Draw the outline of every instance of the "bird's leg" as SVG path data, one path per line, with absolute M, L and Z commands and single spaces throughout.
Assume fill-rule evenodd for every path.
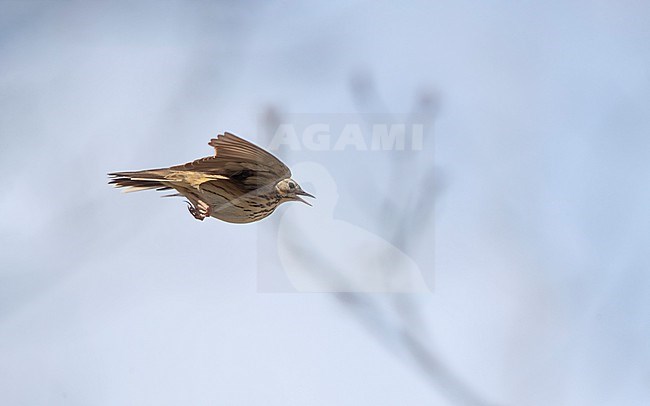
M 211 209 L 209 205 L 201 200 L 199 200 L 198 203 L 198 207 L 197 207 L 199 212 L 204 218 L 206 217 L 210 217 L 211 215 Z
M 205 217 L 201 215 L 197 209 L 188 201 L 185 202 L 188 204 L 188 210 L 192 215 L 195 219 L 202 221 Z
M 211 211 L 209 206 L 204 201 L 199 200 L 197 205 L 195 206 L 188 201 L 187 200 L 189 212 L 193 215 L 195 219 L 202 221 L 207 217 L 211 216 Z

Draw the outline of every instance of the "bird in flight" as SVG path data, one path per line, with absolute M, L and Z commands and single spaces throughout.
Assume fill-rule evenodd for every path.
M 201 158 L 185 164 L 166 168 L 136 171 L 109 173 L 110 183 L 120 188 L 126 188 L 126 192 L 153 189 L 161 191 L 174 189 L 177 193 L 168 196 L 181 196 L 186 198 L 189 212 L 197 219 L 202 221 L 207 217 L 214 217 L 225 222 L 236 223 L 248 223 L 260 220 L 268 216 L 282 203 L 289 201 L 299 201 L 311 205 L 300 196 L 315 197 L 303 190 L 291 177 L 291 172 L 287 166 L 269 152 L 233 134 L 227 132 L 216 137 L 208 143 L 216 150 L 214 156 Z

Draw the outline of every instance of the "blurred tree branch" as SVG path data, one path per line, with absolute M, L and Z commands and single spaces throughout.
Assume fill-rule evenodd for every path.
M 426 324 L 421 316 L 421 308 L 410 294 L 378 294 L 356 293 L 352 288 L 350 292 L 338 292 L 332 294 L 336 301 L 379 342 L 388 350 L 413 363 L 427 381 L 455 405 L 478 406 L 489 405 L 470 385 L 453 372 L 436 353 L 430 345 L 431 339 Z M 366 202 L 369 197 L 383 202 L 374 218 L 378 226 L 383 230 L 382 235 L 389 236 L 391 243 L 405 251 L 412 250 L 416 242 L 421 240 L 427 231 L 432 231 L 431 222 L 435 200 L 442 190 L 442 182 L 430 154 L 427 161 L 423 162 L 421 151 L 401 151 L 392 156 L 390 181 L 389 188 L 398 199 L 382 195 L 377 186 L 367 182 L 363 197 Z M 361 73 L 352 77 L 350 84 L 351 92 L 361 116 L 367 119 L 369 127 L 375 122 L 397 122 L 380 96 L 376 87 L 368 74 Z M 328 256 L 327 252 L 306 244 L 297 237 L 291 243 L 291 251 L 302 258 L 300 262 L 314 264 L 307 272 L 319 275 L 325 285 L 336 286 L 345 285 L 346 276 Z M 405 124 L 424 124 L 425 136 L 432 139 L 432 130 L 440 105 L 438 93 L 423 90 L 415 101 L 413 109 L 407 116 Z M 269 138 L 284 120 L 277 108 L 269 108 L 264 117 L 266 134 Z M 292 235 L 301 236 L 304 232 L 298 224 L 291 224 Z M 280 218 L 275 216 L 272 223 L 277 232 Z M 401 263 L 395 263 L 390 266 L 400 267 Z M 428 151 L 432 155 L 432 142 Z

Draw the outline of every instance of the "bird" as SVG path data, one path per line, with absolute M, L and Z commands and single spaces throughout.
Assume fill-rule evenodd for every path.
M 300 196 L 315 197 L 304 191 L 293 178 L 289 168 L 275 156 L 254 144 L 229 132 L 225 132 L 210 140 L 208 144 L 214 148 L 214 155 L 198 159 L 187 163 L 166 168 L 108 173 L 109 183 L 128 192 L 144 190 L 168 191 L 173 189 L 177 192 L 164 197 L 178 196 L 186 198 L 189 213 L 196 219 L 202 221 L 209 216 L 226 222 L 239 224 L 255 222 L 267 217 L 282 203 L 290 201 L 299 201 L 312 206 Z

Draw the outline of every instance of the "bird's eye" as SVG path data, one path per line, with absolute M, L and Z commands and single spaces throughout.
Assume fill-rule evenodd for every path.
M 289 182 L 288 185 L 290 189 L 294 189 L 295 187 L 295 183 L 291 182 Z

